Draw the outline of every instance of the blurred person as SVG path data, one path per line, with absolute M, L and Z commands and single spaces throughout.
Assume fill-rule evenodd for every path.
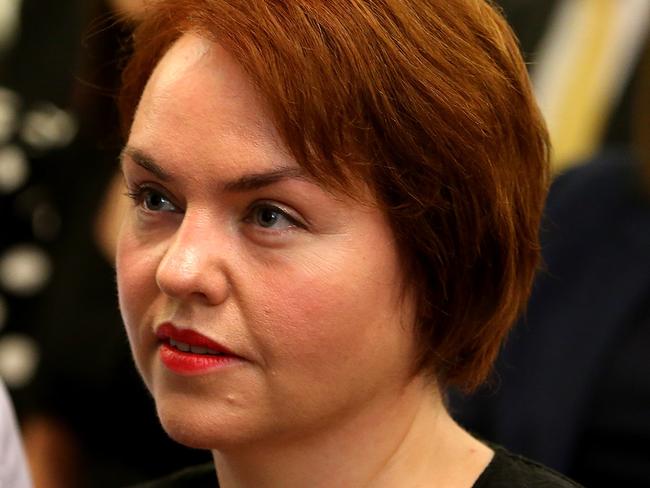
M 498 362 L 492 385 L 467 399 L 454 398 L 452 410 L 466 427 L 486 439 L 497 442 L 560 470 L 589 487 L 623 486 L 633 488 L 650 487 L 650 382 L 647 374 L 650 368 L 650 204 L 650 39 L 646 44 L 633 88 L 632 144 L 609 147 L 590 160 L 558 176 L 551 187 L 542 228 L 542 239 L 545 268 L 537 277 L 526 316 L 506 345 Z
M 29 488 L 32 486 L 30 478 L 19 432 L 10 398 L 4 384 L 0 381 L 0 486 L 4 487 L 19 488 Z
M 213 463 L 146 486 L 449 486 L 578 486 L 537 464 L 479 441 L 457 426 L 444 407 L 444 391 L 453 385 L 471 389 L 482 382 L 507 331 L 526 300 L 538 261 L 538 224 L 547 187 L 548 149 L 545 127 L 533 99 L 524 65 L 509 27 L 488 2 L 297 2 L 160 1 L 146 12 L 134 35 L 134 54 L 125 71 L 120 109 L 128 141 L 122 153 L 122 170 L 131 204 L 118 237 L 116 265 L 120 307 L 138 370 L 154 398 L 161 423 L 171 437 L 188 446 L 212 451 Z

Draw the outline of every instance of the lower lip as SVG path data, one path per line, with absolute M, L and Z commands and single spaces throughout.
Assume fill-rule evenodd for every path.
M 181 351 L 173 347 L 167 343 L 160 344 L 159 352 L 162 363 L 170 370 L 176 373 L 184 375 L 195 375 L 205 373 L 231 365 L 239 360 L 237 357 L 229 355 L 207 355 Z

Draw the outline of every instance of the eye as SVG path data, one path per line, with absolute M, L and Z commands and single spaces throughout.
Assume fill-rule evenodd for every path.
M 146 186 L 142 186 L 135 189 L 135 191 L 129 192 L 128 195 L 138 205 L 150 212 L 180 212 L 180 209 L 166 196 L 161 192 L 151 187 Z
M 302 228 L 306 227 L 298 219 L 290 215 L 289 212 L 274 204 L 262 202 L 253 206 L 246 217 L 245 221 L 266 229 L 281 230 L 298 227 Z

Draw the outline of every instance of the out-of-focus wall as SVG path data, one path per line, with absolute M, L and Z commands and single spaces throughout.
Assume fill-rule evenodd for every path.
M 650 2 L 642 0 L 502 0 L 501 3 L 519 36 L 528 60 L 539 104 L 547 120 L 553 144 L 553 165 L 558 172 L 591 157 L 606 145 L 628 143 L 631 137 L 630 112 L 633 108 L 629 95 L 647 37 L 650 23 Z

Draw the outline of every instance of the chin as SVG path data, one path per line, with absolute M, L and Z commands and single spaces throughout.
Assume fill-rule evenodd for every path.
M 215 439 L 211 432 L 207 429 L 201 427 L 195 422 L 188 421 L 188 418 L 181 419 L 176 416 L 172 415 L 171 416 L 159 411 L 159 417 L 162 427 L 170 438 L 183 445 L 190 448 L 211 450 L 216 449 L 220 439 Z
M 248 445 L 259 438 L 259 429 L 254 427 L 256 422 L 243 412 L 238 412 L 229 405 L 215 402 L 213 398 L 205 398 L 189 397 L 181 393 L 165 393 L 164 398 L 159 395 L 154 396 L 159 419 L 164 430 L 174 441 L 191 448 L 225 451 Z

